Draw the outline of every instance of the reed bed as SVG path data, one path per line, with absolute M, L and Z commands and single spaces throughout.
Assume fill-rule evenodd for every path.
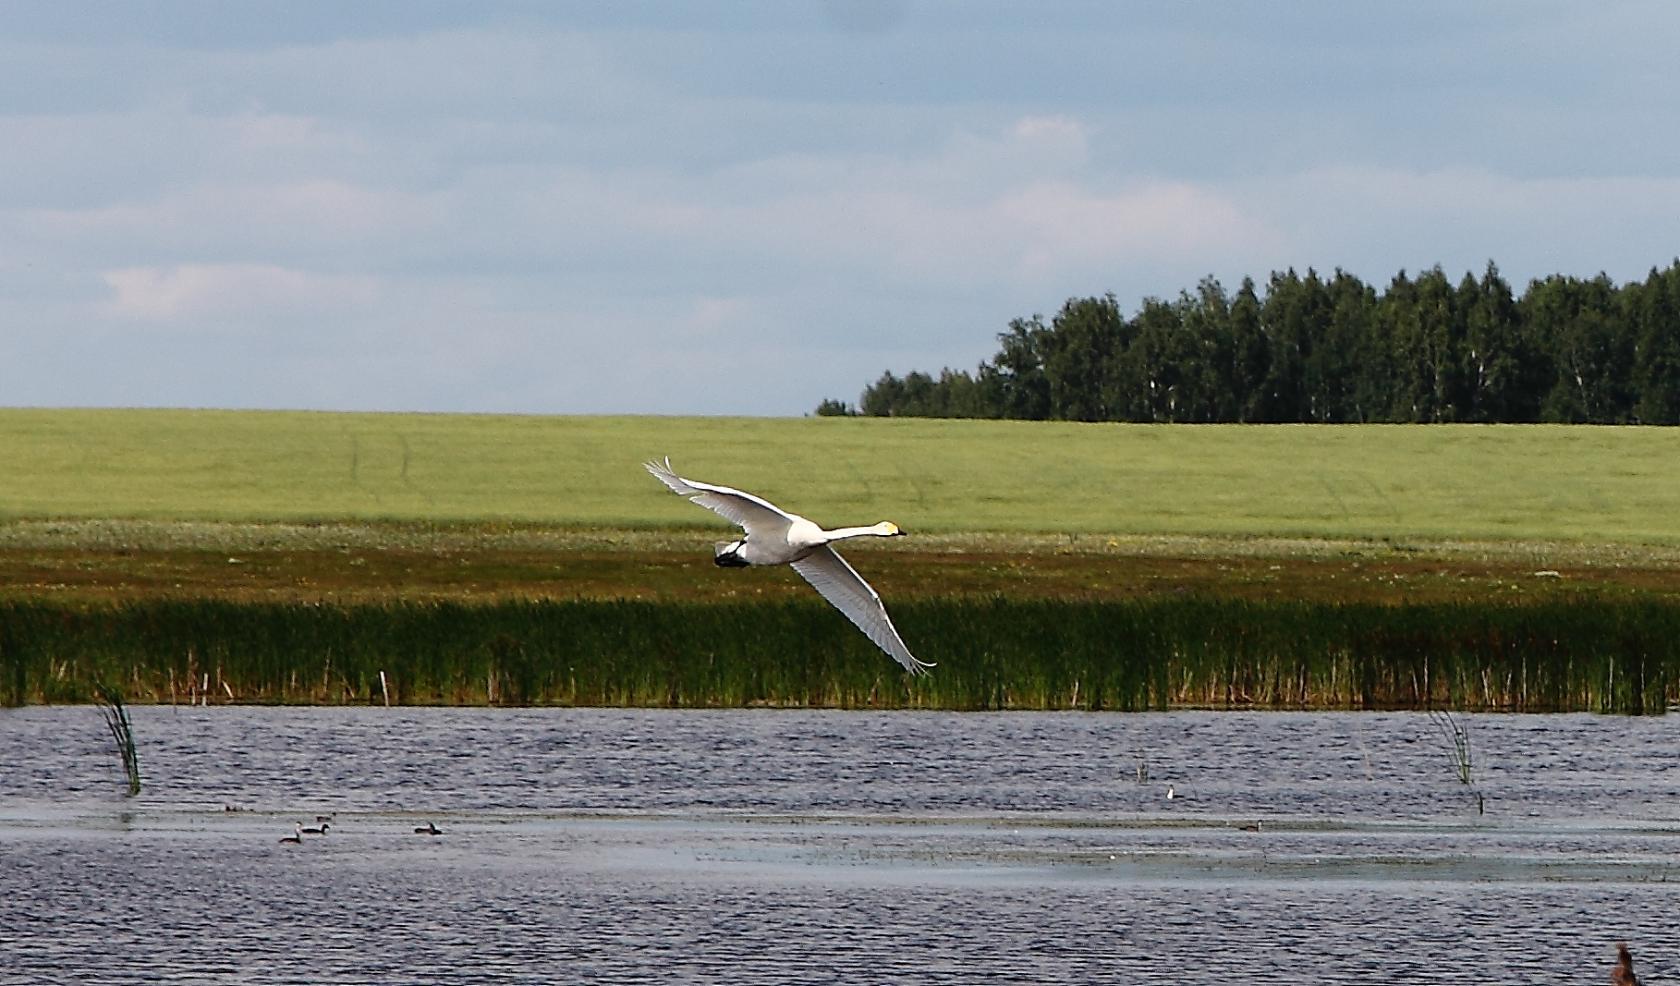
M 351 605 L 154 599 L 81 607 L 32 600 L 0 602 L 0 679 L 12 704 L 86 702 L 95 698 L 92 681 L 112 682 L 136 702 L 351 704 L 394 704 L 1139 710 L 1178 707 L 1297 709 L 1449 708 L 1463 710 L 1662 712 L 1680 696 L 1680 604 L 1593 598 L 1510 604 L 1369 604 L 1189 598 L 1084 602 L 974 598 L 910 600 L 894 609 L 898 625 L 919 655 L 940 665 L 927 677 L 910 679 L 819 600 L 710 603 L 667 601 L 392 602 Z

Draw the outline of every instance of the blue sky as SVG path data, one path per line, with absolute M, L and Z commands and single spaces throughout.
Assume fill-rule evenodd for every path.
M 1024 3 L 790 0 L 770 3 L 7 3 L 0 6 L 0 405 L 244 407 L 557 413 L 802 414 L 824 397 L 852 399 L 884 370 L 973 368 L 1011 318 L 1054 310 L 1068 297 L 1114 292 L 1128 310 L 1214 274 L 1229 284 L 1281 268 L 1344 268 L 1373 282 L 1438 263 L 1455 276 L 1495 260 L 1517 287 L 1551 272 L 1636 278 L 1680 253 L 1680 6 L 1650 3 Z

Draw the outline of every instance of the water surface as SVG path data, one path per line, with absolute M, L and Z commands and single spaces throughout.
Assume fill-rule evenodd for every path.
M 0 710 L 0 982 L 484 983 L 1113 982 L 1586 982 L 1606 980 L 1616 940 L 1630 940 L 1647 980 L 1680 979 L 1673 923 L 1680 895 L 1680 719 L 1578 716 L 1461 716 L 1472 740 L 1474 789 L 1461 784 L 1438 725 L 1424 714 L 1159 713 L 1143 714 L 397 709 L 133 708 L 146 789 L 126 798 L 118 758 L 95 708 Z M 278 838 L 330 814 L 330 834 L 285 846 Z M 444 836 L 414 834 L 430 820 Z

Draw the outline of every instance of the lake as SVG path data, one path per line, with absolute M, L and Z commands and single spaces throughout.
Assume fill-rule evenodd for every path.
M 112 739 L 96 707 L 0 709 L 0 983 L 974 983 L 978 982 L 1605 983 L 1617 941 L 1626 939 L 1647 982 L 1680 980 L 1680 717 L 1465 715 L 1475 786 L 1460 783 L 1449 738 L 1427 714 L 1179 712 L 1129 714 L 196 707 L 132 707 L 145 790 L 129 799 Z M 329 815 L 327 835 L 278 840 Z

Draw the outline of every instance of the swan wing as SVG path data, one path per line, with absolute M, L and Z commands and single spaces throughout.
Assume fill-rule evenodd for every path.
M 662 463 L 650 461 L 644 464 L 647 470 L 674 492 L 686 497 L 697 504 L 712 510 L 750 533 L 760 531 L 786 528 L 795 518 L 760 497 L 736 489 L 689 480 L 672 471 L 668 458 Z
M 821 594 L 883 650 L 913 674 L 921 674 L 933 664 L 919 660 L 912 655 L 894 627 L 878 594 L 831 546 L 823 545 L 805 557 L 792 562 L 791 566 Z

